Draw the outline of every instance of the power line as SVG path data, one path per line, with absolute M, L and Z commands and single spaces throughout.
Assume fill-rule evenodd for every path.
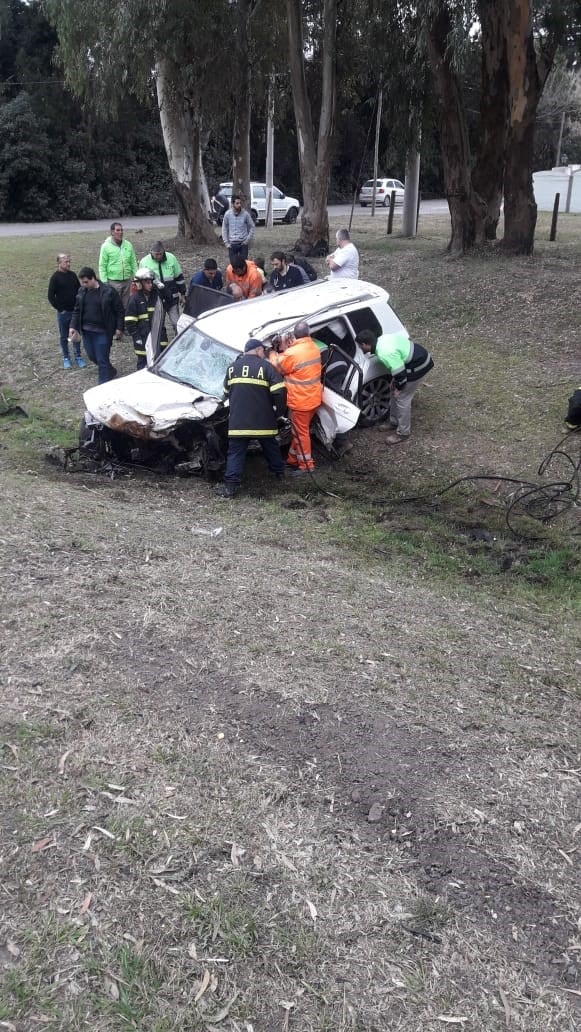
M 54 80 L 49 80 L 27 81 L 24 82 L 9 80 L 4 82 L 0 82 L 0 87 L 9 86 L 17 86 L 40 85 L 54 84 L 55 85 L 66 85 L 66 80 Z

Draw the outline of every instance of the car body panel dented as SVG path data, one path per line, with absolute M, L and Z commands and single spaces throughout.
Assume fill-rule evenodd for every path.
M 140 439 L 159 439 L 169 436 L 178 424 L 185 421 L 198 422 L 212 416 L 221 402 L 217 399 L 212 398 L 194 389 L 171 380 L 167 380 L 144 369 L 130 375 L 90 389 L 83 394 L 86 407 L 91 416 L 91 422 L 99 422 L 113 429 Z

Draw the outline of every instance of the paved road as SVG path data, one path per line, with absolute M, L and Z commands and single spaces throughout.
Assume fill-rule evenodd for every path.
M 109 232 L 110 220 L 77 220 L 65 222 L 25 223 L 0 223 L 0 237 L 40 236 L 84 232 L 99 231 L 105 234 Z M 156 229 L 170 231 L 171 236 L 177 231 L 177 219 L 174 214 L 164 216 L 143 216 L 127 217 L 122 220 L 128 237 L 137 230 L 146 232 Z M 440 215 L 448 213 L 447 201 L 443 200 L 429 200 L 421 203 L 420 216 Z M 344 217 L 345 222 L 349 221 L 350 205 L 342 205 L 330 205 L 328 210 L 331 217 Z M 354 214 L 354 223 L 363 210 L 357 205 Z M 379 208 L 376 216 L 382 218 L 388 214 Z M 370 209 L 364 209 L 366 217 L 370 214 Z

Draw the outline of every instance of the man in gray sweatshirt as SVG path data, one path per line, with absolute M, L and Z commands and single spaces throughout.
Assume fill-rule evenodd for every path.
M 255 229 L 253 220 L 249 212 L 242 207 L 242 201 L 239 195 L 232 194 L 230 210 L 225 214 L 222 225 L 222 238 L 225 244 L 229 249 L 229 257 L 231 265 L 236 258 L 247 259 L 249 243 L 253 238 Z

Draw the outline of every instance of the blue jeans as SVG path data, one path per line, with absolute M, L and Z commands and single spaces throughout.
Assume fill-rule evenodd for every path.
M 105 332 L 83 330 L 82 334 L 85 350 L 90 361 L 98 366 L 98 383 L 103 384 L 115 378 L 116 374 L 116 370 L 112 365 L 109 358 L 112 342 Z
M 60 339 L 60 345 L 63 358 L 68 359 L 70 358 L 68 341 L 68 337 L 73 311 L 57 311 L 57 321 Z M 80 357 L 80 344 L 74 343 L 75 356 Z
M 229 247 L 229 258 L 231 264 L 238 259 L 245 260 L 248 258 L 248 244 L 238 241 L 234 241 Z
M 224 479 L 225 483 L 235 486 L 240 486 L 245 463 L 247 449 L 252 437 L 230 437 L 228 441 L 228 450 L 226 468 Z M 284 476 L 284 464 L 278 443 L 274 437 L 261 437 L 257 439 L 261 446 L 269 468 L 270 472 L 276 475 Z

